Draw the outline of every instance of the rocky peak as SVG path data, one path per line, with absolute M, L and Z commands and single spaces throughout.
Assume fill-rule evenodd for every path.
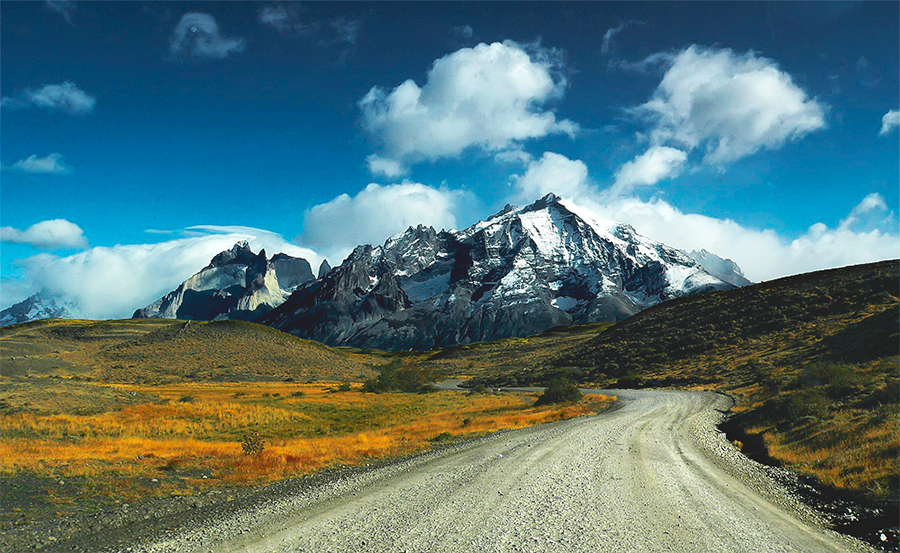
M 242 264 L 248 264 L 254 256 L 247 240 L 243 240 L 236 243 L 231 249 L 221 252 L 213 257 L 208 267 L 222 267 L 226 265 L 235 263 Z
M 561 198 L 553 193 L 548 193 L 548 194 L 526 207 L 521 209 L 519 213 L 526 213 L 546 209 L 551 206 L 558 206 Z
M 332 268 L 328 262 L 328 261 L 323 259 L 323 260 L 319 267 L 318 272 L 317 278 L 321 278 L 327 274 Z

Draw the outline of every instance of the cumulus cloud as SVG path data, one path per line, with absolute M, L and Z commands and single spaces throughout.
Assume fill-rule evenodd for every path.
M 19 161 L 8 167 L 3 167 L 4 169 L 23 173 L 38 174 L 65 175 L 71 173 L 71 167 L 65 163 L 62 155 L 54 152 L 44 157 L 40 158 L 36 155 L 32 155 L 25 159 Z
M 322 258 L 310 250 L 288 243 L 278 234 L 266 230 L 234 226 L 196 226 L 186 230 L 186 237 L 153 244 L 132 244 L 109 247 L 95 247 L 73 255 L 62 257 L 50 254 L 40 254 L 20 261 L 28 288 L 33 291 L 45 290 L 77 305 L 81 311 L 78 316 L 100 319 L 130 317 L 134 310 L 154 301 L 208 264 L 216 254 L 232 247 L 237 241 L 248 240 L 253 251 L 265 248 L 268 256 L 281 252 L 307 259 L 313 267 L 318 266 Z
M 27 244 L 36 248 L 50 250 L 83 248 L 87 246 L 87 240 L 83 235 L 83 231 L 79 226 L 64 219 L 54 219 L 42 221 L 31 226 L 23 231 L 10 226 L 0 227 L 0 242 L 16 244 Z
M 879 134 L 882 136 L 889 134 L 894 129 L 898 128 L 900 125 L 900 110 L 890 110 L 882 117 L 882 126 Z
M 654 124 L 650 135 L 653 145 L 674 145 L 684 150 L 700 149 L 705 163 L 726 164 L 765 149 L 778 149 L 788 142 L 825 127 L 825 105 L 808 97 L 774 61 L 757 55 L 752 51 L 742 55 L 727 49 L 705 48 L 694 45 L 670 57 L 669 67 L 650 100 L 633 111 Z
M 334 262 L 342 261 L 353 248 L 360 244 L 380 244 L 388 237 L 419 224 L 430 225 L 439 230 L 454 228 L 456 224 L 455 212 L 461 196 L 461 192 L 431 187 L 424 184 L 406 181 L 402 183 L 383 186 L 373 183 L 352 197 L 344 193 L 326 203 L 315 206 L 305 214 L 303 234 L 297 238 L 298 242 L 320 249 Z
M 64 18 L 67 23 L 71 24 L 75 13 L 77 11 L 77 7 L 73 1 L 67 0 L 47 0 L 45 3 L 46 8 L 58 14 Z
M 638 187 L 652 185 L 666 178 L 673 178 L 679 175 L 682 168 L 687 159 L 687 153 L 681 150 L 665 146 L 653 146 L 633 160 L 624 164 L 615 175 L 615 181 L 609 192 L 612 196 L 621 195 L 631 192 Z
M 581 198 L 595 193 L 594 187 L 590 182 L 586 165 L 580 160 L 571 160 L 564 156 L 551 152 L 545 152 L 541 158 L 530 163 L 524 174 L 513 178 L 514 194 L 514 200 L 521 202 L 531 202 L 551 192 L 565 198 Z
M 559 75 L 560 64 L 551 51 L 535 47 L 530 50 L 512 41 L 461 49 L 435 61 L 422 88 L 410 79 L 389 91 L 377 86 L 372 88 L 359 103 L 363 127 L 381 147 L 379 157 L 405 164 L 457 156 L 470 147 L 490 153 L 519 148 L 521 141 L 557 133 L 574 135 L 579 127 L 569 120 L 557 120 L 554 113 L 543 108 L 548 101 L 561 97 L 566 87 L 566 80 Z
M 175 27 L 170 38 L 169 49 L 171 55 L 175 58 L 182 58 L 189 56 L 200 58 L 211 58 L 222 59 L 233 53 L 243 52 L 246 42 L 241 38 L 226 37 L 222 34 L 216 21 L 210 14 L 192 12 L 184 15 Z
M 7 108 L 14 108 L 37 107 L 50 110 L 58 109 L 73 115 L 82 115 L 92 112 L 96 99 L 77 87 L 74 83 L 68 81 L 61 84 L 46 84 L 36 90 L 26 89 L 13 97 L 3 97 L 0 101 L 0 106 Z
M 733 260 L 741 267 L 748 279 L 762 281 L 805 272 L 900 257 L 900 239 L 895 228 L 872 229 L 856 228 L 855 221 L 850 220 L 854 213 L 880 211 L 881 220 L 892 220 L 892 214 L 883 212 L 882 206 L 868 197 L 852 210 L 848 216 L 835 227 L 829 227 L 821 222 L 811 225 L 805 233 L 793 239 L 784 237 L 773 231 L 747 228 L 730 219 L 721 219 L 698 214 L 686 213 L 660 199 L 645 201 L 632 197 L 601 204 L 584 197 L 576 202 L 573 207 L 605 225 L 611 222 L 622 222 L 630 224 L 642 235 L 687 251 L 704 249 Z
M 566 206 L 604 230 L 614 223 L 628 223 L 644 236 L 687 251 L 704 249 L 737 262 L 750 280 L 761 281 L 804 272 L 900 257 L 900 240 L 895 216 L 881 195 L 873 193 L 862 199 L 837 225 L 830 227 L 820 222 L 813 224 L 799 237 L 787 238 L 771 230 L 762 230 L 745 227 L 732 220 L 685 212 L 658 198 L 647 201 L 628 195 L 614 196 L 597 191 L 583 162 L 552 153 L 545 153 L 542 158 L 532 163 L 523 175 L 513 178 L 514 189 L 510 201 L 531 201 L 552 191 L 565 198 Z

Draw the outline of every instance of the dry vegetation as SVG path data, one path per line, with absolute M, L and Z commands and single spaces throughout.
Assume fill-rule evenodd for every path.
M 532 406 L 534 398 L 522 395 L 464 395 L 452 392 L 428 394 L 370 394 L 357 391 L 335 392 L 336 386 L 261 383 L 227 384 L 200 384 L 184 383 L 160 386 L 120 386 L 121 390 L 147 399 L 144 403 L 126 404 L 99 413 L 78 415 L 65 412 L 36 414 L 28 412 L 9 414 L 0 419 L 0 473 L 8 476 L 21 472 L 44 473 L 57 477 L 113 477 L 124 476 L 165 478 L 169 472 L 196 474 L 198 479 L 228 483 L 259 482 L 301 474 L 336 464 L 356 464 L 369 458 L 418 452 L 434 441 L 544 423 L 594 412 L 609 400 L 598 395 L 577 404 L 554 408 Z M 243 434 L 257 429 L 268 444 L 260 456 L 244 456 L 240 445 Z
M 642 312 L 539 364 L 524 362 L 518 370 L 484 379 L 490 385 L 541 383 L 560 375 L 604 387 L 667 387 L 714 389 L 731 392 L 738 400 L 735 421 L 766 446 L 771 457 L 834 488 L 860 493 L 876 500 L 896 501 L 900 488 L 900 421 L 898 360 L 900 352 L 900 263 L 892 261 L 800 275 L 732 291 L 698 295 L 667 302 Z
M 135 319 L 119 321 L 39 321 L 0 329 L 0 351 L 4 376 L 20 376 L 26 374 L 75 375 L 79 378 L 104 382 L 164 383 L 189 381 L 328 380 L 361 380 L 375 375 L 375 367 L 385 362 L 383 353 L 364 354 L 342 351 L 314 342 L 300 339 L 264 326 L 236 321 L 192 322 L 152 319 Z
M 40 506 L 62 512 L 69 508 L 92 509 L 105 502 L 130 500 L 149 495 L 191 494 L 210 487 L 255 484 L 306 474 L 328 467 L 363 464 L 374 459 L 410 454 L 446 441 L 594 413 L 608 405 L 610 399 L 594 395 L 576 404 L 534 407 L 535 395 L 432 393 L 363 393 L 361 381 L 400 368 L 400 374 L 416 373 L 417 369 L 397 361 L 394 355 L 336 350 L 248 323 L 208 323 L 143 320 L 102 322 L 46 321 L 0 329 L 0 352 L 3 360 L 0 393 L 0 469 L 3 521 Z M 266 445 L 258 454 L 246 455 L 241 441 L 256 430 Z M 35 488 L 26 493 L 13 493 L 22 486 Z

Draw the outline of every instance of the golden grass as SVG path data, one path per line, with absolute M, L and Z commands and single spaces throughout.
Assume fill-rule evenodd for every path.
M 874 419 L 867 413 L 848 411 L 835 414 L 826 424 L 814 423 L 787 433 L 775 433 L 768 429 L 762 433 L 770 454 L 799 472 L 814 476 L 827 485 L 844 490 L 865 490 L 874 496 L 883 496 L 890 493 L 888 482 L 900 475 L 900 459 L 897 454 L 900 449 L 900 414 L 895 408 L 889 414 Z
M 333 393 L 328 386 L 275 383 L 229 384 L 185 384 L 158 386 L 117 386 L 123 389 L 154 398 L 154 402 L 120 406 L 115 409 L 88 415 L 15 413 L 0 417 L 0 474 L 9 476 L 24 472 L 59 477 L 119 478 L 123 477 L 164 478 L 177 473 L 201 485 L 257 483 L 313 472 L 323 467 L 360 464 L 374 458 L 407 454 L 428 449 L 434 439 L 482 434 L 508 428 L 519 428 L 598 412 L 612 400 L 603 396 L 587 396 L 579 404 L 538 408 L 531 406 L 533 395 L 466 395 L 450 392 L 427 394 L 366 394 L 356 391 Z M 245 456 L 240 444 L 243 434 L 257 429 L 267 442 L 261 455 Z

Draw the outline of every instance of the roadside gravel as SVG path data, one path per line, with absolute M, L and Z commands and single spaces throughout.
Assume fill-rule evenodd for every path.
M 618 408 L 600 415 L 498 434 L 376 468 L 359 471 L 287 494 L 279 494 L 198 524 L 187 524 L 141 538 L 138 543 L 107 549 L 144 552 L 201 551 L 301 552 L 336 551 L 670 551 L 674 552 L 703 551 L 871 551 L 865 544 L 822 528 L 815 513 L 805 508 L 779 481 L 779 473 L 741 456 L 716 429 L 731 400 L 714 392 L 644 391 L 613 391 L 620 399 Z

